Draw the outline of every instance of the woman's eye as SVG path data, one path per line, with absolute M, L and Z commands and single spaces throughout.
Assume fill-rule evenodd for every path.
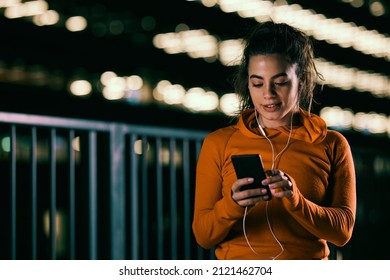
M 288 82 L 289 81 L 282 81 L 280 82 L 275 82 L 275 85 L 280 86 L 286 85 Z
M 254 84 L 251 86 L 256 87 L 260 87 L 264 84 L 260 83 L 258 84 Z

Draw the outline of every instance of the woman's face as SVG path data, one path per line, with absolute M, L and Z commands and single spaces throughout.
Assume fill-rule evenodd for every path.
M 257 111 L 261 118 L 263 126 L 271 128 L 290 124 L 292 113 L 298 112 L 298 102 L 299 80 L 296 74 L 296 65 L 289 63 L 285 56 L 278 54 L 271 54 L 269 55 L 264 55 L 252 56 L 249 61 L 248 68 L 248 85 L 252 101 Z

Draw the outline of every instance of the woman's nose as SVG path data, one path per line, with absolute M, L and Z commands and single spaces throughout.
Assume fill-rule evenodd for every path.
M 264 84 L 263 88 L 264 90 L 263 94 L 265 98 L 268 97 L 273 97 L 276 93 L 273 85 L 271 83 L 267 84 L 269 83 L 265 84 Z

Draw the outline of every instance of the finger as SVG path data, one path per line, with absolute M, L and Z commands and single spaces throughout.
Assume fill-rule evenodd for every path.
M 283 171 L 279 170 L 274 170 L 273 173 L 275 175 L 267 177 L 269 179 L 267 179 L 268 184 L 274 183 L 282 180 L 288 182 L 289 186 L 293 185 L 292 184 L 289 178 Z
M 279 174 L 275 174 L 277 175 L 274 175 L 270 177 L 269 177 L 266 179 L 269 185 L 270 184 L 275 183 L 283 180 L 282 176 Z
M 248 206 L 253 206 L 262 200 L 268 200 L 271 198 L 267 195 L 267 190 L 263 188 L 256 188 L 254 189 L 250 189 L 233 193 L 232 194 L 232 199 L 238 204 L 243 207 Z
M 236 203 L 243 207 L 250 207 L 254 206 L 261 201 L 265 201 L 269 199 L 270 198 L 266 195 L 264 196 L 258 196 L 246 198 L 238 201 L 236 201 Z
M 255 188 L 253 189 L 249 189 L 241 191 L 233 192 L 232 195 L 233 199 L 237 201 L 255 197 L 264 196 L 267 192 L 265 188 Z
M 269 178 L 278 174 L 278 170 L 274 169 L 270 169 L 272 170 L 266 170 L 265 173 L 267 178 Z
M 287 180 L 283 180 L 276 183 L 270 184 L 269 186 L 273 195 L 276 197 L 291 197 L 293 194 L 292 184 L 291 182 Z
M 291 191 L 292 189 L 292 183 L 287 180 L 282 180 L 277 182 L 269 184 L 269 188 L 275 193 Z
M 252 178 L 241 178 L 243 179 L 239 179 L 234 182 L 231 189 L 233 194 L 234 193 L 239 192 L 242 186 L 252 183 L 253 183 L 254 179 Z
M 292 196 L 293 194 L 293 190 L 285 190 L 281 189 L 283 190 L 273 192 L 273 196 L 277 198 L 286 197 L 288 198 Z

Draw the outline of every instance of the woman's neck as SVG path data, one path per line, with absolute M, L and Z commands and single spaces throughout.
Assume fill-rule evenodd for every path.
M 259 117 L 259 125 L 260 125 L 264 128 L 275 128 L 283 126 L 296 126 L 300 124 L 300 119 L 299 114 L 298 112 L 294 112 L 287 115 L 282 119 L 274 120 L 270 120 L 264 119 L 260 114 Z

